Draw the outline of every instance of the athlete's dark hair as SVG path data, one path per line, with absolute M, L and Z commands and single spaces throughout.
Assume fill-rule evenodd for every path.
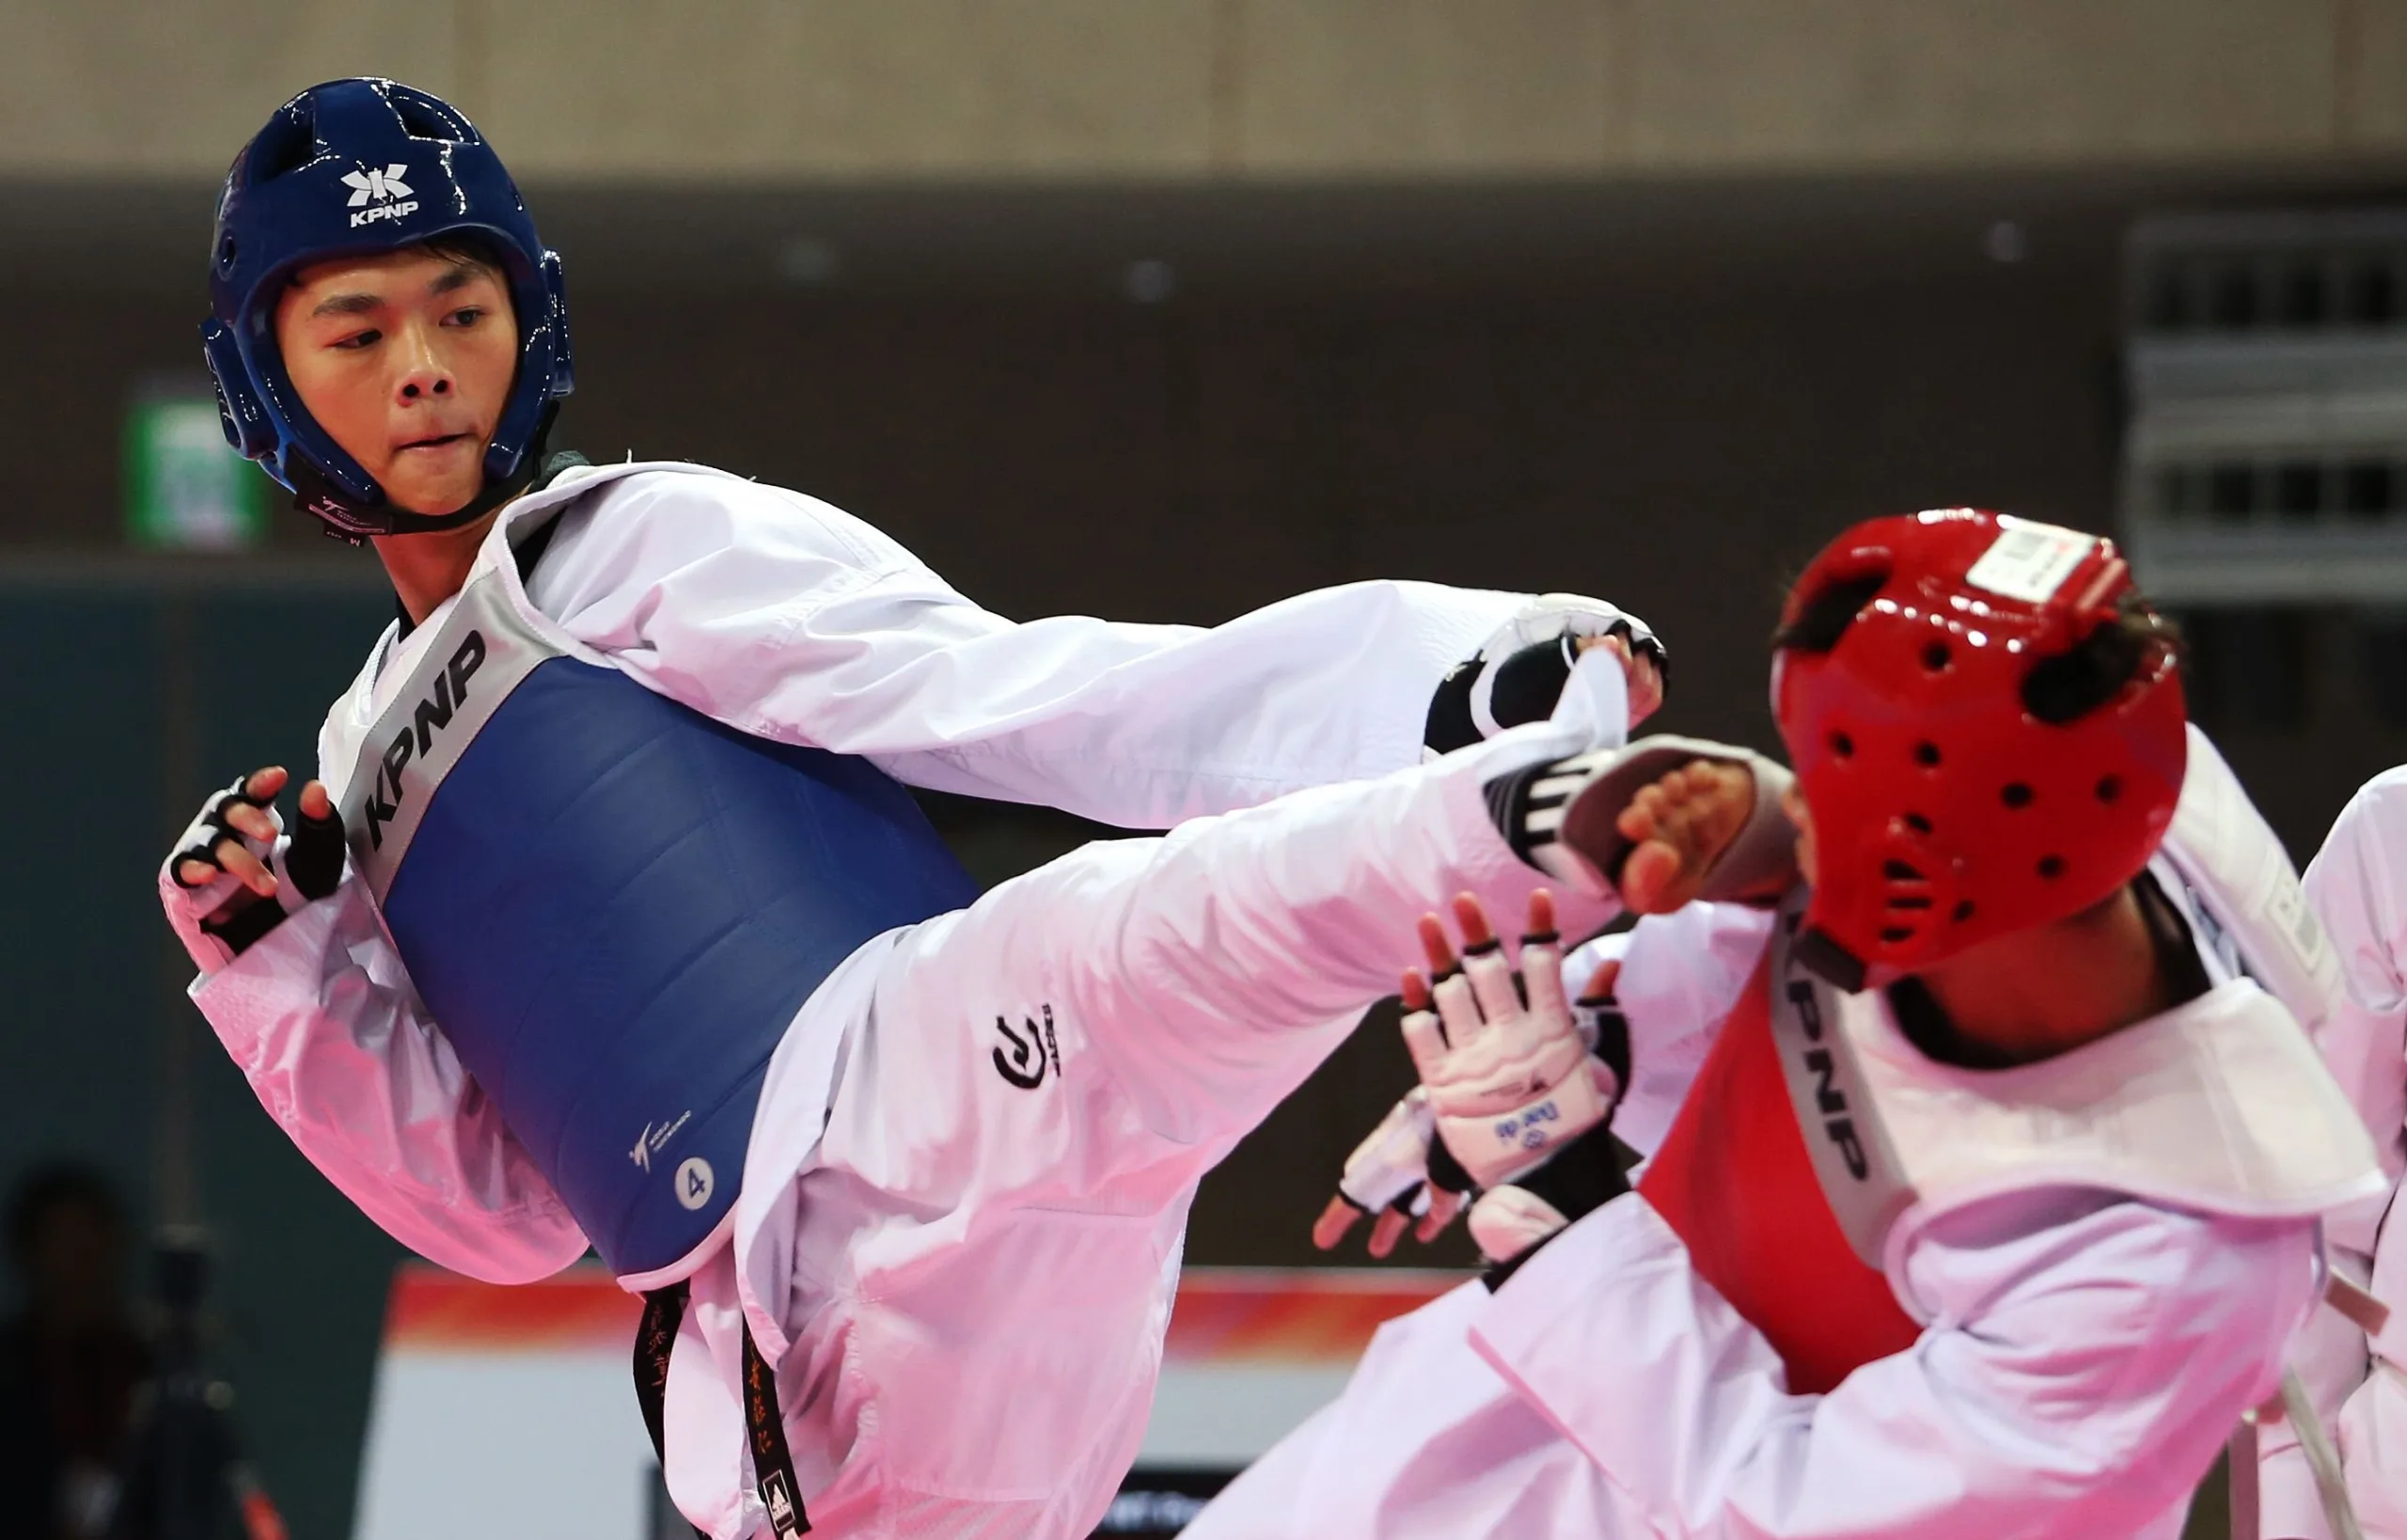
M 501 248 L 497 243 L 474 231 L 455 231 L 422 243 L 422 249 L 434 256 L 461 264 L 481 268 L 498 279 L 507 277 Z

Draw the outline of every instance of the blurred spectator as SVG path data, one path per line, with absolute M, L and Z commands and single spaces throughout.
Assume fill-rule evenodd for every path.
M 117 1470 L 127 1442 L 132 1396 L 147 1371 L 147 1351 L 130 1318 L 124 1289 L 122 1206 L 103 1176 L 87 1166 L 60 1163 L 35 1171 L 17 1186 L 6 1210 L 8 1255 L 20 1289 L 20 1312 L 0 1327 L 0 1535 L 80 1540 L 103 1533 L 117 1493 Z

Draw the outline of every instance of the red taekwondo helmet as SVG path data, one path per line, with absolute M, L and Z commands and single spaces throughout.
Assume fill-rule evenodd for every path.
M 2186 763 L 2185 715 L 2175 645 L 2132 587 L 2127 564 L 2110 542 L 2070 529 L 1961 508 L 1878 519 L 1853 526 L 1823 550 L 1790 591 L 1773 668 L 1772 706 L 1815 827 L 1817 881 L 1805 914 L 1809 957 L 1844 987 L 1861 988 L 1868 967 L 1911 972 L 2001 934 L 2072 916 L 2108 897 L 2137 874 L 2162 841 L 2179 796 Z

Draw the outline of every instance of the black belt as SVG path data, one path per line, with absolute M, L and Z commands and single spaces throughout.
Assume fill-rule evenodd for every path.
M 793 1540 L 811 1530 L 799 1493 L 776 1397 L 773 1369 L 759 1351 L 747 1321 L 743 1328 L 743 1400 L 757 1491 L 777 1540 Z M 647 1295 L 634 1346 L 634 1379 L 643 1419 L 665 1474 L 665 1395 L 670 1355 L 689 1299 L 689 1284 L 682 1281 Z

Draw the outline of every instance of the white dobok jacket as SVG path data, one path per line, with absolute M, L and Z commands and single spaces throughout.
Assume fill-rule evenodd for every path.
M 2347 998 L 2320 1032 L 2318 1047 L 2373 1137 L 2390 1189 L 2382 1200 L 2334 1218 L 2329 1231 L 2339 1266 L 2351 1269 L 2391 1309 L 2391 1324 L 2374 1342 L 2334 1312 L 2318 1314 L 2303 1339 L 2295 1364 L 2341 1453 L 2352 1500 L 2368 1540 L 2407 1540 L 2407 1226 L 2397 1218 L 2396 1192 L 2407 1166 L 2407 769 L 2393 769 L 2368 782 L 2345 808 L 2303 879 L 2307 895 L 2340 959 Z M 2262 1467 L 2263 1530 L 2269 1540 L 2330 1540 L 2308 1470 L 2291 1440 L 2267 1438 Z
M 1877 992 L 1849 998 L 1848 1032 L 1867 1067 L 1858 1091 L 1890 1077 L 1888 1139 L 1928 1195 L 1889 1226 L 1882 1273 L 1922 1333 L 1907 1350 L 1865 1363 L 1824 1394 L 1792 1394 L 1780 1353 L 1703 1278 L 1682 1239 L 1641 1193 L 1614 1199 L 1553 1239 L 1492 1295 L 1474 1282 L 1381 1329 L 1345 1392 L 1248 1471 L 1186 1532 L 1189 1540 L 1416 1540 L 1509 1534 L 1535 1540 L 1916 1540 L 1938 1535 L 2169 1540 L 2179 1533 L 2192 1490 L 2243 1410 L 2273 1393 L 2288 1344 L 2317 1305 L 2321 1280 L 2315 1208 L 2324 1195 L 2368 1190 L 2368 1160 L 2303 1034 L 2255 985 L 2237 974 L 2228 940 L 2163 855 L 2150 868 L 2192 931 L 2213 988 L 2163 1016 L 2042 1064 L 1988 1074 L 1925 1069 Z M 1770 943 L 1770 916 L 1701 904 L 1587 949 L 1626 957 L 1616 990 L 1630 1029 L 1634 1087 L 1613 1127 L 1644 1154 L 1654 1150 Z M 2090 1163 L 2148 1184 L 2223 1190 L 2218 1213 L 2077 1176 Z M 2258 1181 L 2251 1167 L 2296 1120 L 2307 1125 L 2290 1175 Z M 2182 1095 L 2223 1065 L 2234 1091 Z M 1992 1138 L 2022 1146 L 1988 1162 L 1976 1146 Z M 2023 1117 L 2018 1076 L 2048 1111 Z M 2221 760 L 2194 733 L 2193 766 Z M 2124 1095 L 2153 1076 L 2155 1094 Z M 2125 1107 L 2093 1122 L 2089 1107 Z
M 1409 582 L 1361 582 L 1289 599 L 1210 629 L 1065 617 L 1015 624 L 970 603 L 890 538 L 821 501 L 685 464 L 635 464 L 576 470 L 508 508 L 479 555 L 478 572 L 511 561 L 511 536 L 572 502 L 527 586 L 527 600 L 578 647 L 653 690 L 749 734 L 864 757 L 912 786 L 1050 805 L 1107 824 L 1145 829 L 1418 764 L 1433 690 L 1527 603 L 1527 596 Z M 191 993 L 267 1110 L 322 1172 L 391 1235 L 433 1263 L 491 1282 L 531 1281 L 576 1261 L 588 1241 L 428 1016 L 358 883 L 348 873 L 334 896 L 304 906 L 242 955 L 207 969 Z M 784 1191 L 811 1161 L 844 1034 L 864 1009 L 879 969 L 862 963 L 891 936 L 866 945 L 802 1006 L 811 1052 L 774 1061 L 760 1110 L 743 1193 Z M 695 1272 L 688 1327 L 717 1363 L 734 1364 L 744 1299 L 773 1302 L 754 1326 L 774 1360 L 787 1337 L 775 1313 L 791 1294 L 791 1234 L 738 1228 L 736 1241 Z M 740 1527 L 742 1432 L 732 1391 L 705 1391 L 675 1367 L 669 1384 L 670 1485 L 691 1512 L 712 1509 L 728 1533 Z M 388 629 L 323 728 L 319 762 L 338 804 L 364 733 L 445 610 L 406 636 Z
M 1419 762 L 1430 696 L 1446 671 L 1478 649 L 1526 596 L 1406 582 L 1366 582 L 1309 593 L 1208 629 L 1064 617 L 1015 624 L 970 603 L 898 543 L 865 523 L 810 497 L 686 464 L 637 464 L 574 470 L 505 511 L 479 559 L 506 560 L 509 533 L 574 498 L 527 589 L 535 605 L 570 635 L 647 686 L 749 734 L 863 756 L 911 786 L 1052 806 L 1108 825 L 1153 829 L 1312 786 L 1371 777 Z M 265 1106 L 317 1167 L 395 1238 L 437 1265 L 492 1282 L 547 1277 L 583 1255 L 588 1244 L 460 1067 L 438 1029 L 402 998 L 321 994 L 329 977 L 355 966 L 388 987 L 405 980 L 365 897 L 348 878 L 334 899 L 296 913 L 242 957 L 196 982 L 192 993 Z M 338 799 L 398 655 L 433 630 L 433 618 L 402 640 L 389 627 L 321 731 L 319 762 Z

